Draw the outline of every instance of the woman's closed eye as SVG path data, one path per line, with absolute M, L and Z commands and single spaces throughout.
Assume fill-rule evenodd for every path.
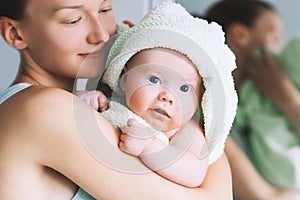
M 79 17 L 78 18 L 70 20 L 65 21 L 64 24 L 69 25 L 74 25 L 78 23 L 78 22 L 83 18 Z
M 155 76 L 151 76 L 149 79 L 150 82 L 154 84 L 161 84 L 161 82 L 159 78 Z
M 106 9 L 102 9 L 97 12 L 99 13 L 106 13 L 113 10 L 111 9 L 113 8 L 104 8 Z

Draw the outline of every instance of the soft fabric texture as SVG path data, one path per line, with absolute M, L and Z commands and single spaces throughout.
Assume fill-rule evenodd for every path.
M 117 94 L 121 91 L 118 85 L 118 80 L 126 62 L 135 54 L 142 50 L 158 47 L 171 49 L 179 52 L 185 55 L 196 65 L 203 80 L 206 89 L 203 97 L 202 106 L 204 117 L 204 125 L 206 138 L 209 151 L 209 162 L 210 164 L 217 160 L 223 152 L 225 141 L 229 132 L 236 113 L 237 103 L 237 97 L 231 72 L 236 67 L 235 56 L 225 43 L 224 33 L 219 25 L 215 23 L 209 23 L 205 20 L 192 17 L 181 5 L 170 2 L 164 2 L 157 6 L 145 16 L 139 24 L 129 29 L 122 32 L 112 47 L 107 62 L 107 69 L 104 73 L 102 81 L 110 86 Z
M 239 99 L 239 105 L 235 124 L 239 130 L 243 130 L 247 129 L 249 133 L 248 138 L 249 141 L 254 164 L 262 175 L 271 183 L 277 186 L 290 189 L 295 189 L 300 190 L 300 140 L 296 133 L 291 126 L 286 118 L 273 103 L 260 94 L 251 81 L 247 81 L 241 88 Z M 281 55 L 276 56 L 280 66 L 296 87 L 300 93 L 300 38 L 295 38 L 285 47 Z
M 162 132 L 155 129 L 151 126 L 143 119 L 123 105 L 119 103 L 114 101 L 110 101 L 109 104 L 109 109 L 106 111 L 101 113 L 103 117 L 104 117 L 116 128 L 120 127 L 124 127 L 127 123 L 128 119 L 135 119 L 140 123 L 146 127 L 149 127 L 155 135 L 158 138 L 167 144 L 169 144 L 169 140 L 167 136 Z

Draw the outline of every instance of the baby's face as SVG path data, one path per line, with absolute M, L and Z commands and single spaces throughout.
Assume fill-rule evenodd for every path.
M 192 118 L 199 105 L 201 79 L 198 72 L 193 64 L 184 56 L 170 50 L 156 48 L 156 49 L 145 50 L 135 55 L 127 65 L 126 72 L 122 77 L 120 81 L 121 88 L 125 93 L 127 106 L 154 127 L 163 131 L 168 131 L 180 127 Z

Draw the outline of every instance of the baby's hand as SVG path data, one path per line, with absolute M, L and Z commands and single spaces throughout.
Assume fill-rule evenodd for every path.
M 120 139 L 119 148 L 123 151 L 133 156 L 140 156 L 143 151 L 147 145 L 149 145 L 153 139 L 154 135 L 154 134 L 150 129 L 150 128 L 142 126 L 137 120 L 133 119 L 129 119 L 126 126 L 125 126 L 121 128 L 122 134 L 121 132 Z
M 102 92 L 95 90 L 91 91 L 79 91 L 75 92 L 75 96 L 76 95 L 83 100 L 88 104 L 94 108 L 96 110 L 102 112 L 106 110 L 107 108 L 107 99 L 105 95 Z

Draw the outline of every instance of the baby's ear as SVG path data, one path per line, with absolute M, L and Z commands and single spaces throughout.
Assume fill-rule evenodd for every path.
M 12 19 L 5 17 L 0 17 L 0 33 L 7 44 L 19 50 L 23 49 L 27 47 L 27 45 L 23 38 L 22 33 L 18 26 L 18 22 Z
M 125 66 L 120 76 L 119 83 L 120 87 L 122 91 L 125 91 L 125 89 L 127 78 L 127 73 L 126 75 L 127 70 L 126 66 Z

